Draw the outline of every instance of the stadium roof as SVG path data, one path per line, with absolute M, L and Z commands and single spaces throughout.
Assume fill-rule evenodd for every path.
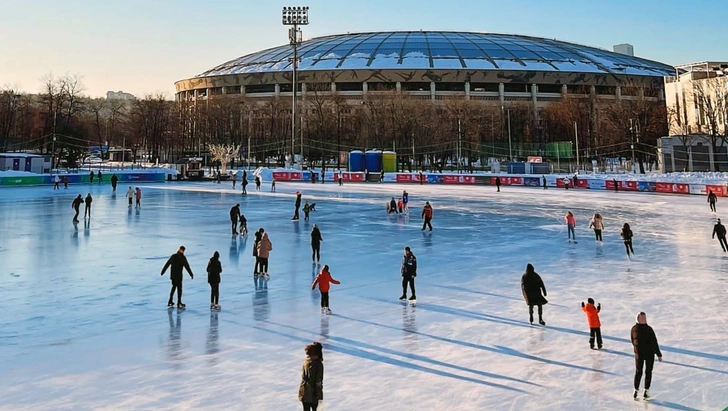
M 662 63 L 616 53 L 601 49 L 550 39 L 516 35 L 488 33 L 426 31 L 396 31 L 346 34 L 319 37 L 304 41 L 299 47 L 299 70 L 351 70 L 382 69 L 429 70 L 433 69 L 456 70 L 497 70 L 575 72 L 651 76 L 674 76 L 675 68 Z M 289 44 L 254 53 L 229 61 L 197 76 L 202 77 L 235 74 L 248 74 L 290 71 L 292 50 Z

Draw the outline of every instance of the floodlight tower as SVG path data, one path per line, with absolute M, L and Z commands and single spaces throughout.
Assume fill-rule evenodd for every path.
M 299 25 L 309 25 L 308 14 L 309 7 L 305 7 L 298 6 L 296 7 L 283 7 L 282 12 L 282 21 L 283 25 L 290 26 L 289 31 L 289 41 L 293 51 L 292 58 L 292 105 L 291 138 L 292 142 L 291 149 L 291 157 L 292 165 L 295 161 L 294 153 L 295 149 L 296 123 L 297 70 L 298 60 L 297 49 L 302 40 L 302 33 Z M 301 133 L 301 159 L 303 162 L 303 136 Z

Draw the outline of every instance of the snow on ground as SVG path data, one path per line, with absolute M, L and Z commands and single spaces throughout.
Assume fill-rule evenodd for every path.
M 0 381 L 0 410 L 207 409 L 283 410 L 300 408 L 296 398 L 304 346 L 315 339 L 325 343 L 324 402 L 328 410 L 390 410 L 398 407 L 459 410 L 620 410 L 629 409 L 718 410 L 728 405 L 728 321 L 721 308 L 728 288 L 728 260 L 711 234 L 714 217 L 701 197 L 580 190 L 544 190 L 521 187 L 470 187 L 375 184 L 344 185 L 278 184 L 278 193 L 260 192 L 242 196 L 225 183 L 146 184 L 142 209 L 128 209 L 122 191 L 113 197 L 108 186 L 76 186 L 56 192 L 47 187 L 3 189 L 0 198 Z M 651 405 L 636 403 L 630 398 L 634 364 L 628 332 L 640 310 L 645 310 L 661 344 L 665 362 L 655 364 Z M 239 201 L 252 229 L 263 226 L 273 244 L 269 281 L 253 281 L 252 238 L 231 238 L 227 210 Z M 319 294 L 309 289 L 317 268 L 310 263 L 309 231 L 315 222 L 323 233 L 322 261 L 343 284 L 331 288 L 331 317 L 319 314 Z M 170 278 L 158 276 L 163 264 L 180 244 L 184 244 L 196 278 L 185 280 L 186 311 L 166 310 Z M 531 326 L 518 284 L 527 262 L 532 262 L 545 281 L 550 303 L 544 307 L 547 327 Z M 418 306 L 401 305 L 399 267 L 403 246 L 410 245 L 418 258 Z M 590 296 L 602 304 L 604 351 L 589 350 L 587 322 L 578 305 Z M 221 313 L 210 313 L 205 265 L 215 249 L 222 255 Z M 91 191 L 95 197 L 90 224 L 71 225 L 71 197 Z M 318 205 L 309 222 L 290 222 L 295 190 Z M 409 217 L 384 214 L 386 200 L 408 189 L 413 209 Z M 635 233 L 636 259 L 627 261 L 619 236 L 619 226 L 629 221 Z M 604 245 L 596 245 L 587 225 L 594 211 L 605 216 Z M 562 220 L 567 208 L 576 214 L 579 244 L 568 244 Z M 425 199 L 435 206 L 434 232 L 421 232 L 419 213 Z M 718 217 L 728 204 L 718 200 Z

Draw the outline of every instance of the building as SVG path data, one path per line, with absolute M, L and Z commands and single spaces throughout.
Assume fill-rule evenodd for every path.
M 658 158 L 660 170 L 664 172 L 718 171 L 728 171 L 728 142 L 720 137 L 700 134 L 692 135 L 674 135 L 658 139 Z
M 40 173 L 49 172 L 50 166 L 50 159 L 41 155 L 25 153 L 0 153 L 0 171 L 21 171 L 42 174 Z
M 108 91 L 106 95 L 107 100 L 135 100 L 136 98 L 135 96 L 129 93 L 126 93 L 122 91 L 115 92 L 113 91 Z
M 634 50 L 633 45 L 626 43 L 623 44 L 613 45 L 613 50 L 616 54 L 617 53 L 629 56 L 634 56 Z
M 692 134 L 699 133 L 722 135 L 726 134 L 728 121 L 728 106 L 725 102 L 728 97 L 728 62 L 700 62 L 676 66 L 675 74 L 665 78 L 665 91 L 670 130 L 670 134 Z

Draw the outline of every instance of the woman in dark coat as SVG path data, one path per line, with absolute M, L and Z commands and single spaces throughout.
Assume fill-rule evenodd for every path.
M 219 260 L 219 252 L 215 251 L 213 257 L 209 261 L 207 268 L 208 278 L 208 282 L 211 288 L 211 304 L 210 308 L 218 311 L 221 307 L 219 304 L 219 285 L 221 281 L 221 275 L 222 269 L 221 264 Z
M 324 370 L 322 354 L 322 345 L 318 342 L 314 342 L 304 347 L 307 357 L 303 364 L 302 371 L 302 380 L 299 388 L 298 399 L 302 402 L 304 411 L 316 411 L 319 405 L 319 402 L 323 400 L 323 382 Z
M 549 302 L 544 298 L 547 294 L 545 286 L 540 276 L 535 271 L 533 266 L 529 263 L 527 266 L 526 271 L 522 276 L 521 285 L 523 295 L 526 302 L 529 307 L 529 320 L 532 325 L 533 321 L 533 307 L 538 305 L 539 324 L 545 325 L 545 322 L 542 317 L 542 306 Z

